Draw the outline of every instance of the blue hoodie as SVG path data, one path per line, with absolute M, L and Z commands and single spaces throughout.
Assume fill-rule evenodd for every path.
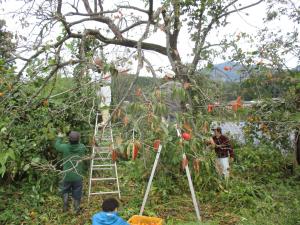
M 100 212 L 96 214 L 92 217 L 92 225 L 129 225 L 129 223 L 128 223 L 120 217 L 119 217 L 117 212 Z

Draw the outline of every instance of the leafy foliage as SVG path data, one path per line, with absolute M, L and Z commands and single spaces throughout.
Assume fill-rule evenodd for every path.
M 249 225 L 258 223 L 265 225 L 277 223 L 291 225 L 297 224 L 300 220 L 297 216 L 299 211 L 298 207 L 300 196 L 297 188 L 299 184 L 299 171 L 295 171 L 294 177 L 285 167 L 287 161 L 280 156 L 277 151 L 266 146 L 255 148 L 247 146 L 236 149 L 238 157 L 233 166 L 233 174 L 229 183 L 220 181 L 220 186 L 204 189 L 197 185 L 195 187 L 200 204 L 204 224 L 238 224 Z M 5 185 L 0 188 L 0 196 L 7 196 L 0 199 L 0 222 L 5 224 L 17 224 L 21 221 L 28 223 L 79 224 L 90 224 L 92 214 L 99 211 L 101 199 L 94 199 L 89 205 L 84 198 L 82 215 L 76 217 L 70 212 L 65 214 L 61 213 L 61 200 L 54 185 L 52 191 L 49 191 L 49 175 L 39 182 L 17 183 L 13 185 Z M 177 189 L 187 183 L 186 178 L 182 173 L 176 180 L 170 180 L 164 175 L 165 180 L 156 175 L 150 194 L 149 200 L 146 206 L 145 215 L 164 217 L 167 224 L 184 224 L 195 219 L 192 202 L 188 187 Z M 120 161 L 119 167 L 122 195 L 122 205 L 119 210 L 123 218 L 128 219 L 134 214 L 138 214 L 147 181 L 148 175 L 140 176 L 143 165 L 142 160 L 134 161 Z M 168 185 L 169 188 L 173 188 L 174 192 L 165 192 L 160 185 Z M 52 178 L 58 181 L 54 173 Z M 149 157 L 149 161 L 155 160 Z M 87 186 L 86 182 L 85 191 Z
M 10 32 L 5 30 L 5 26 L 6 22 L 4 20 L 0 20 L 0 52 L 1 72 L 4 72 L 2 68 L 5 64 L 6 69 L 7 69 L 12 66 L 13 62 L 12 57 L 12 53 L 15 51 L 16 47 L 16 43 L 13 42 L 13 33 Z
M 56 156 L 51 150 L 53 141 L 59 129 L 66 133 L 73 129 L 83 131 L 82 140 L 85 144 L 89 142 L 90 126 L 86 118 L 92 105 L 93 93 L 86 92 L 83 88 L 74 93 L 68 92 L 59 96 L 58 98 L 49 98 L 49 92 L 55 94 L 61 91 L 63 86 L 61 86 L 53 90 L 54 84 L 50 83 L 41 95 L 30 104 L 28 104 L 28 97 L 32 91 L 35 91 L 39 85 L 35 83 L 44 81 L 37 79 L 30 82 L 24 82 L 21 87 L 16 87 L 9 91 L 3 100 L 0 109 L 2 116 L 0 127 L 1 133 L 1 175 L 4 176 L 3 181 L 9 181 L 22 178 L 26 173 L 32 175 L 39 173 L 31 165 L 37 163 L 47 164 L 50 160 L 55 160 Z M 63 85 L 66 89 L 66 84 L 72 82 L 72 80 L 63 78 L 58 78 L 51 81 Z

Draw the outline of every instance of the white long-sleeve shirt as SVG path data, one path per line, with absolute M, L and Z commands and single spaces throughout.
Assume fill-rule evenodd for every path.
M 102 73 L 104 72 L 98 73 L 98 72 L 91 69 L 90 68 L 89 72 L 91 75 L 92 79 L 93 79 L 99 82 L 101 85 L 100 89 L 96 92 L 101 101 L 100 106 L 100 107 L 109 106 L 110 106 L 111 102 L 111 86 L 110 88 L 111 82 L 111 75 L 108 73 Z

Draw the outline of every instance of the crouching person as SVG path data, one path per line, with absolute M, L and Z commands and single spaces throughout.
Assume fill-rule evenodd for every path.
M 82 159 L 85 154 L 86 150 L 85 146 L 79 142 L 80 138 L 80 134 L 74 130 L 69 133 L 69 143 L 67 144 L 62 143 L 62 139 L 63 135 L 59 132 L 58 137 L 55 143 L 55 149 L 59 152 L 63 154 L 63 172 L 64 176 L 62 193 L 63 197 L 63 212 L 66 212 L 68 209 L 68 194 L 72 192 L 72 196 L 74 204 L 74 209 L 77 215 L 80 211 L 80 203 L 82 195 L 82 190 L 83 182 L 82 184 L 84 167 Z
M 102 211 L 98 213 L 95 214 L 92 218 L 92 225 L 129 225 L 127 222 L 120 217 L 118 216 L 117 209 L 119 206 L 119 205 L 118 201 L 114 198 L 107 198 L 109 199 L 105 199 L 102 204 Z

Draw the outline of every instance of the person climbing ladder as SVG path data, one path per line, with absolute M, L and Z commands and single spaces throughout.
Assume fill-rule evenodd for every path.
M 104 69 L 103 61 L 98 57 L 96 57 L 94 61 L 95 65 L 96 65 L 97 71 L 100 75 L 100 79 L 99 79 L 101 87 L 100 88 L 98 92 L 97 90 L 97 95 L 100 100 L 99 108 L 98 108 L 101 113 L 102 117 L 102 122 L 98 125 L 100 126 L 104 126 L 108 122 L 110 115 L 109 111 L 111 103 L 111 86 L 110 88 L 111 82 L 111 76 L 110 74 L 105 72 Z

